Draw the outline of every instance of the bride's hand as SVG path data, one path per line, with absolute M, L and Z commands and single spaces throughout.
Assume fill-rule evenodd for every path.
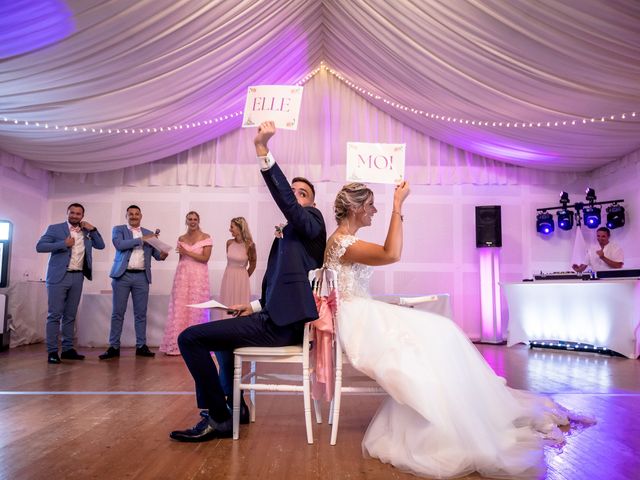
M 407 181 L 403 181 L 397 185 L 394 193 L 394 206 L 400 207 L 408 196 L 410 192 L 409 184 Z

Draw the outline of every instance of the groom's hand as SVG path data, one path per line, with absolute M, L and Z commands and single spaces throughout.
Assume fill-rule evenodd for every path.
M 227 313 L 233 315 L 234 317 L 250 315 L 253 311 L 251 305 L 247 304 L 238 304 L 236 305 L 232 305 L 228 307 Z
M 258 133 L 254 139 L 254 143 L 256 150 L 257 156 L 266 156 L 269 151 L 268 146 L 268 142 L 271 137 L 275 134 L 276 130 L 275 123 L 272 121 L 267 121 L 261 123 L 258 128 Z

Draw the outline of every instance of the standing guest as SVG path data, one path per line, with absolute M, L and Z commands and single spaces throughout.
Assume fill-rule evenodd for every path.
M 166 259 L 168 253 L 159 251 L 145 241 L 158 236 L 159 231 L 153 232 L 145 228 L 140 227 L 142 216 L 140 208 L 135 205 L 130 205 L 126 211 L 127 225 L 119 225 L 114 227 L 112 231 L 112 242 L 117 251 L 110 274 L 112 279 L 113 301 L 109 342 L 110 346 L 107 351 L 98 357 L 103 360 L 120 356 L 120 340 L 129 294 L 132 298 L 135 322 L 134 323 L 136 338 L 136 355 L 146 357 L 152 357 L 156 354 L 151 352 L 146 343 L 146 330 L 148 297 L 151 280 L 151 256 L 160 261 Z
M 73 345 L 75 319 L 82 292 L 84 277 L 92 280 L 92 247 L 101 250 L 105 248 L 104 242 L 96 227 L 84 220 L 84 207 L 78 203 L 73 203 L 67 207 L 67 221 L 49 226 L 36 245 L 36 251 L 40 253 L 50 253 L 46 278 L 46 284 L 48 296 L 48 311 L 46 327 L 46 344 L 49 364 L 62 363 L 58 353 L 58 335 L 62 332 L 62 359 L 81 360 L 86 356 L 78 354 Z
M 250 291 L 249 278 L 255 270 L 257 257 L 256 250 L 248 225 L 244 217 L 236 217 L 231 220 L 229 231 L 233 238 L 228 240 L 226 244 L 227 260 L 227 265 L 222 278 L 220 300 L 225 305 L 247 304 L 250 300 Z
M 288 222 L 280 237 L 273 241 L 263 281 L 261 298 L 249 304 L 228 306 L 239 313 L 239 317 L 190 327 L 180 334 L 178 341 L 183 358 L 195 382 L 197 406 L 205 410 L 199 423 L 193 428 L 170 432 L 170 438 L 183 442 L 200 442 L 218 438 L 230 438 L 232 434 L 232 417 L 229 405 L 234 401 L 230 396 L 226 399 L 216 367 L 210 355 L 211 351 L 222 352 L 225 361 L 220 363 L 220 376 L 231 380 L 233 371 L 233 350 L 238 347 L 251 346 L 282 346 L 298 344 L 302 341 L 305 322 L 317 319 L 318 314 L 307 275 L 308 271 L 321 266 L 326 239 L 326 230 L 322 214 L 315 206 L 315 189 L 309 181 L 300 177 L 294 178 L 290 185 L 267 147 L 268 140 L 275 134 L 274 122 L 262 122 L 254 141 L 256 152 L 264 180 L 274 200 Z
M 227 258 L 227 265 L 222 278 L 220 299 L 221 303 L 228 306 L 249 303 L 251 298 L 249 279 L 255 269 L 257 256 L 255 246 L 247 223 L 244 217 L 236 217 L 231 220 L 229 231 L 233 238 L 228 240 L 226 244 Z M 230 396 L 233 388 L 231 380 L 223 376 L 221 382 L 225 395 Z M 219 363 L 224 363 L 224 353 L 215 353 Z M 228 314 L 221 318 L 230 318 Z
M 583 263 L 579 265 L 573 263 L 572 267 L 576 272 L 581 273 L 588 267 L 595 271 L 618 269 L 622 268 L 624 264 L 624 254 L 622 248 L 615 243 L 610 241 L 610 230 L 606 227 L 599 227 L 596 232 L 597 245 L 590 247 L 587 252 Z
M 173 284 L 164 334 L 159 350 L 168 355 L 180 355 L 177 340 L 178 335 L 187 327 L 209 321 L 209 310 L 192 308 L 186 305 L 201 303 L 209 300 L 210 296 L 208 265 L 212 250 L 212 240 L 209 234 L 202 232 L 200 228 L 200 215 L 196 212 L 191 210 L 186 216 L 187 232 L 178 239 L 176 251 L 180 256 Z

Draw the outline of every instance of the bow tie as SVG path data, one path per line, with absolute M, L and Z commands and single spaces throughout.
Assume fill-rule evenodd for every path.
M 70 229 L 70 231 L 75 232 L 79 232 L 81 231 L 81 227 L 79 226 L 71 226 Z
M 133 233 L 134 232 L 141 233 L 141 227 L 129 227 Z

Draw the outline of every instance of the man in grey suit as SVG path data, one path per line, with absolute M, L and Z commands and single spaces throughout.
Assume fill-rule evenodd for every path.
M 46 341 L 48 364 L 61 364 L 61 359 L 58 353 L 58 337 L 61 329 L 62 337 L 62 359 L 81 360 L 86 356 L 78 354 L 73 345 L 75 319 L 82 292 L 84 277 L 92 280 L 92 248 L 105 249 L 105 244 L 98 230 L 88 222 L 84 221 L 84 207 L 78 203 L 72 203 L 67 209 L 67 221 L 49 226 L 36 245 L 36 251 L 40 253 L 50 253 L 46 277 L 46 284 L 48 295 L 48 311 L 46 327 Z
M 134 314 L 134 324 L 136 336 L 136 356 L 152 357 L 156 354 L 151 352 L 146 343 L 146 328 L 149 287 L 151 280 L 151 256 L 157 260 L 165 260 L 169 253 L 159 251 L 145 241 L 156 237 L 159 231 L 153 232 L 140 226 L 142 216 L 140 208 L 134 204 L 127 208 L 126 217 L 128 224 L 115 226 L 112 232 L 112 241 L 116 251 L 114 262 L 110 275 L 112 279 L 113 301 L 109 342 L 110 346 L 107 351 L 98 357 L 103 360 L 120 356 L 120 340 L 122 331 L 124 315 L 126 311 L 129 294 L 132 298 Z

